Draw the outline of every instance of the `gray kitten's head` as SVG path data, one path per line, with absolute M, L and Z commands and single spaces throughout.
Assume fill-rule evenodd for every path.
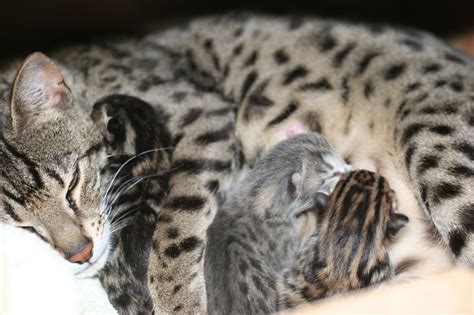
M 246 203 L 252 202 L 252 209 L 268 209 L 281 207 L 286 207 L 291 204 L 294 212 L 306 209 L 312 206 L 317 194 L 329 195 L 342 174 L 351 169 L 322 136 L 316 133 L 309 133 L 299 135 L 277 144 L 256 163 L 246 180 L 240 183 L 240 187 L 236 189 L 243 197 L 233 196 Z
M 71 262 L 71 266 L 75 272 L 81 272 L 103 261 L 108 237 L 100 213 L 101 189 L 106 181 L 99 173 L 106 160 L 106 154 L 102 144 L 101 134 L 87 114 L 78 109 L 72 94 L 59 70 L 52 60 L 40 53 L 34 53 L 27 58 L 19 70 L 13 84 L 10 100 L 0 103 L 11 115 L 0 118 L 4 123 L 1 129 L 0 142 L 1 189 L 0 196 L 0 221 L 30 230 L 47 242 Z

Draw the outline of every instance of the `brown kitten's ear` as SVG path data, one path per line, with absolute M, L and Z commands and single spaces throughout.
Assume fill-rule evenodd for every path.
M 70 90 L 64 82 L 62 75 L 53 61 L 42 53 L 36 52 L 27 57 L 17 74 L 13 87 L 11 105 L 11 119 L 13 132 L 16 132 L 39 121 L 43 121 L 49 119 L 60 111 L 71 107 L 73 100 L 72 94 Z
M 393 237 L 409 222 L 409 218 L 406 216 L 402 214 L 394 212 L 390 214 L 390 218 L 387 224 L 387 229 L 386 234 L 388 238 L 392 238 Z

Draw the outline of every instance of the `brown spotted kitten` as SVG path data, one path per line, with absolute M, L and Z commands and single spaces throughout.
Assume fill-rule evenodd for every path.
M 120 314 L 150 314 L 153 310 L 153 304 L 147 285 L 147 273 L 148 261 L 159 208 L 167 191 L 172 143 L 166 124 L 167 115 L 162 111 L 157 111 L 149 104 L 138 98 L 126 95 L 115 94 L 103 98 L 94 104 L 91 116 L 102 132 L 109 156 L 107 166 L 102 171 L 116 176 L 106 201 L 117 199 L 107 208 L 112 232 L 112 244 L 106 265 L 98 272 L 98 276 L 108 295 L 111 303 Z
M 205 101 L 209 110 L 191 120 L 189 113 L 183 117 L 170 115 L 158 106 L 153 107 L 139 99 L 125 95 L 114 95 L 103 98 L 95 104 L 92 116 L 105 137 L 112 164 L 108 165 L 107 172 L 114 171 L 130 158 L 138 154 L 138 157 L 121 169 L 120 174 L 131 174 L 132 178 L 152 175 L 144 185 L 138 185 L 115 202 L 112 212 L 114 217 L 119 218 L 117 224 L 125 226 L 116 237 L 117 242 L 111 253 L 108 264 L 98 274 L 115 308 L 122 314 L 147 314 L 153 310 L 151 296 L 147 287 L 147 264 L 149 260 L 148 254 L 151 248 L 151 239 L 155 228 L 160 229 L 163 223 L 168 223 L 167 204 L 162 204 L 163 196 L 166 191 L 167 184 L 165 180 L 171 177 L 170 197 L 179 192 L 181 185 L 173 185 L 174 181 L 182 182 L 183 175 L 191 181 L 193 175 L 205 179 L 209 178 L 203 188 L 212 198 L 211 202 L 216 202 L 218 196 L 213 196 L 217 191 L 219 183 L 212 174 L 224 174 L 232 167 L 232 159 L 225 163 L 210 159 L 206 160 L 189 159 L 182 155 L 191 144 L 182 141 L 184 133 L 196 130 L 193 126 L 194 120 L 204 120 L 211 121 L 217 117 L 225 123 L 227 119 L 233 120 L 233 112 L 221 110 L 225 104 L 209 95 L 198 93 L 185 84 L 171 83 L 161 85 L 162 93 L 161 102 L 178 106 L 195 105 Z M 182 242 L 182 246 L 166 253 L 168 259 L 189 251 L 195 246 L 201 246 L 195 238 L 187 238 Z M 186 289 L 185 278 L 172 279 L 167 281 L 173 286 L 173 292 Z M 173 228 L 163 230 L 169 240 L 176 240 L 180 234 L 179 224 L 175 224 Z M 167 130 L 168 125 L 174 130 L 180 130 L 171 144 Z M 225 145 L 230 157 L 236 156 L 234 147 Z M 170 87 L 179 88 L 180 96 L 178 104 L 176 95 Z M 130 182 L 130 177 L 120 177 L 122 181 Z M 162 264 L 163 272 L 168 272 L 166 264 Z M 186 206 L 192 212 L 193 203 Z M 156 171 L 164 175 L 154 177 Z M 171 273 L 177 272 L 175 268 Z M 151 282 L 156 281 L 150 277 Z M 155 212 L 160 213 L 157 217 Z M 149 152 L 154 149 L 158 151 Z

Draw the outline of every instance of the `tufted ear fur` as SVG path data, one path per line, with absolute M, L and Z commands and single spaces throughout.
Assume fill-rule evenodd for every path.
M 60 111 L 71 107 L 73 102 L 72 93 L 65 83 L 59 70 L 53 61 L 42 53 L 37 52 L 28 56 L 19 70 L 13 86 L 11 104 L 11 119 L 12 129 L 15 133 L 35 125 L 36 123 L 47 120 L 55 116 Z
M 406 225 L 409 221 L 408 217 L 400 213 L 391 212 L 390 219 L 387 224 L 387 231 L 386 233 L 388 238 L 391 238 L 395 236 L 399 231 L 401 229 L 406 226 Z

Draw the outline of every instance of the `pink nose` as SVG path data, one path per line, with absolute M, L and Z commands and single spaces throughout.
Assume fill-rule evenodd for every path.
M 91 258 L 92 254 L 93 245 L 92 241 L 89 241 L 81 250 L 68 258 L 69 261 L 73 263 L 77 263 L 81 264 L 87 261 Z

